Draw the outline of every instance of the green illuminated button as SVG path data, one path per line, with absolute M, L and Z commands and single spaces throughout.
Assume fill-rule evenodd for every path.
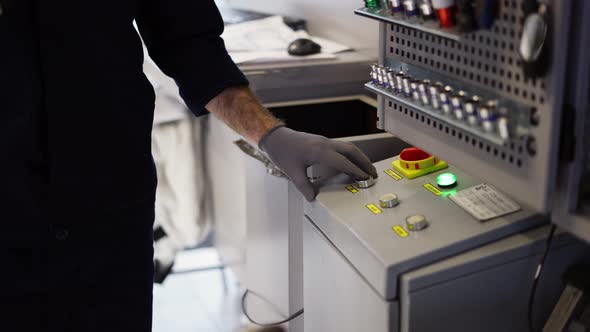
M 440 188 L 449 188 L 453 187 L 457 184 L 457 180 L 455 175 L 452 173 L 443 173 L 438 176 L 436 180 L 437 184 Z

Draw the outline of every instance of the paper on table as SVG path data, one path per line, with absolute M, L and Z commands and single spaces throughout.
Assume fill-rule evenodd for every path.
M 293 56 L 288 54 L 284 49 L 283 51 L 269 51 L 247 52 L 232 52 L 230 55 L 236 64 L 255 63 L 267 63 L 271 62 L 275 63 L 286 62 L 295 62 L 313 60 L 326 60 L 335 59 L 338 57 L 331 53 L 322 53 L 301 57 L 303 56 Z
M 274 50 L 286 50 L 288 45 L 293 41 L 299 38 L 308 38 L 313 40 L 322 46 L 322 53 L 336 53 L 352 49 L 351 48 L 323 38 L 317 37 L 312 37 L 304 30 L 294 31 L 284 23 L 282 16 L 273 16 L 268 18 L 241 23 L 227 26 L 222 36 L 225 41 L 227 50 L 232 53 L 239 52 L 254 52 Z
M 322 53 L 338 53 L 351 50 L 353 49 L 351 47 L 340 44 L 333 41 L 318 37 L 313 36 L 309 38 L 320 45 L 321 45 L 322 49 Z
M 294 31 L 286 25 L 285 25 L 281 16 L 273 16 L 268 18 L 241 23 L 227 26 L 222 36 L 226 43 L 226 47 L 229 52 L 244 51 L 278 50 L 282 50 L 286 49 L 289 43 L 296 39 L 309 37 L 305 31 Z

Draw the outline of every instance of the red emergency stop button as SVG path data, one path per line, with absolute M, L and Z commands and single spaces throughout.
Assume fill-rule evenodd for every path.
M 431 173 L 448 167 L 447 163 L 428 153 L 416 147 L 412 147 L 403 150 L 399 156 L 398 160 L 396 160 L 391 164 L 396 170 L 400 171 L 403 175 L 409 179 L 411 179 Z
M 418 148 L 414 147 L 410 148 L 404 149 L 401 153 L 399 157 L 400 162 L 403 167 L 410 170 L 416 170 L 425 169 L 429 168 L 433 166 L 437 163 L 437 158 L 422 150 Z

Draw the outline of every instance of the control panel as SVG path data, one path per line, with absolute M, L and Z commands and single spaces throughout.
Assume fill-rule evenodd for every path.
M 368 77 L 367 89 L 378 94 L 381 127 L 410 143 L 438 153 L 445 161 L 459 164 L 477 174 L 488 184 L 515 197 L 541 213 L 549 212 L 552 204 L 550 197 L 557 181 L 558 149 L 569 52 L 574 49 L 567 47 L 573 1 L 540 1 L 518 0 L 486 1 L 482 0 L 364 0 L 364 7 L 357 10 L 355 14 L 380 21 L 380 47 L 379 62 L 367 69 Z
M 342 253 L 384 299 L 394 299 L 397 294 L 397 279 L 400 274 L 416 268 L 541 224 L 545 221 L 523 201 L 507 195 L 471 172 L 440 160 L 437 156 L 415 148 L 405 149 L 399 156 L 375 164 L 380 175 L 378 179 L 354 182 L 346 174 L 335 177 L 323 184 L 316 202 L 306 203 L 305 214 Z M 404 171 L 422 169 L 421 174 Z

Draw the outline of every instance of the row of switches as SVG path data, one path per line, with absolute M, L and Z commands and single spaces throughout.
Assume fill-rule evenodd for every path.
M 406 227 L 411 231 L 420 231 L 428 227 L 428 222 L 424 215 L 413 215 L 406 218 Z M 389 208 L 393 208 L 399 205 L 399 200 L 397 195 L 393 193 L 389 193 L 380 197 L 379 202 L 380 206 L 385 209 Z M 357 181 L 357 187 L 363 189 L 373 186 L 377 181 L 371 177 L 366 180 L 361 180 Z

